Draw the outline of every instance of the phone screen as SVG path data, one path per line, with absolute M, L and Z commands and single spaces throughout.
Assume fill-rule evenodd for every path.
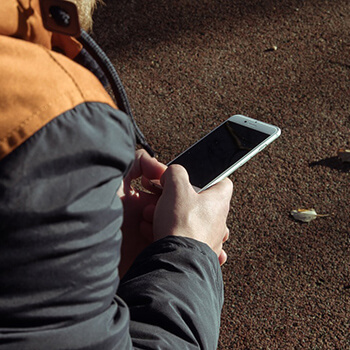
M 169 164 L 179 164 L 185 167 L 189 175 L 190 181 L 192 185 L 201 189 L 242 158 L 271 135 L 229 121 L 227 121 L 205 137 L 174 160 Z

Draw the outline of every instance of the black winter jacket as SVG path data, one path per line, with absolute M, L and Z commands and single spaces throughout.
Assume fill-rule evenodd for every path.
M 218 341 L 221 308 L 223 303 L 223 282 L 217 257 L 209 247 L 192 239 L 168 237 L 154 243 L 141 253 L 122 281 L 118 277 L 123 209 L 116 192 L 133 161 L 135 146 L 133 131 L 128 117 L 117 109 L 97 78 L 85 68 L 73 61 L 82 48 L 73 39 L 45 31 L 41 24 L 38 0 L 28 1 L 4 0 L 0 9 L 0 245 L 0 350 L 79 350 L 146 349 L 215 349 Z M 60 45 L 62 54 L 51 51 L 53 45 Z

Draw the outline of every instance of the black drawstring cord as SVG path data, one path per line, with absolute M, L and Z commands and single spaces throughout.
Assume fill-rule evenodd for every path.
M 79 38 L 77 38 L 83 46 L 97 63 L 104 73 L 107 79 L 110 84 L 117 103 L 118 107 L 129 116 L 133 125 L 137 142 L 154 158 L 155 153 L 147 142 L 143 134 L 139 128 L 133 116 L 132 112 L 126 92 L 120 79 L 113 65 L 105 53 L 91 37 L 83 30 L 81 30 L 81 34 Z M 59 6 L 51 6 L 49 10 L 51 16 L 59 26 L 66 27 L 70 26 L 71 20 L 70 15 L 63 9 Z
M 113 65 L 107 56 L 104 52 L 92 38 L 86 32 L 82 30 L 81 35 L 78 39 L 84 47 L 95 60 L 101 68 L 106 76 L 110 84 L 117 103 L 118 107 L 129 116 L 132 122 L 136 136 L 137 142 L 153 157 L 156 155 L 145 139 L 143 134 L 136 123 L 133 116 L 126 92 L 120 79 Z

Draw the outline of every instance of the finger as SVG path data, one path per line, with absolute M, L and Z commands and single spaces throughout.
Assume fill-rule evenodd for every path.
M 135 153 L 135 158 L 133 163 L 130 169 L 125 178 L 126 182 L 130 183 L 133 179 L 135 179 L 139 177 L 141 173 L 141 169 L 140 160 L 142 154 L 138 149 Z
M 227 241 L 229 238 L 229 229 L 226 225 L 225 234 L 223 239 L 223 243 Z
M 163 193 L 170 191 L 174 192 L 183 191 L 191 191 L 195 193 L 189 181 L 189 177 L 187 171 L 182 165 L 174 164 L 169 167 L 164 173 L 160 179 L 161 184 L 163 188 Z
M 227 260 L 227 255 L 225 251 L 223 250 L 221 250 L 221 252 L 219 256 L 219 260 L 220 266 L 221 266 L 225 264 Z
M 159 198 L 160 197 L 152 193 L 150 193 L 143 191 L 139 191 L 140 203 L 145 207 L 148 205 L 156 205 Z
M 232 181 L 226 178 L 208 189 L 200 193 L 200 195 L 204 196 L 208 196 L 219 205 L 228 213 L 230 209 L 230 205 L 233 191 L 233 185 Z
M 227 178 L 226 178 L 221 181 L 217 183 L 208 189 L 200 193 L 206 194 L 207 193 L 209 194 L 215 192 L 219 194 L 220 195 L 224 196 L 224 198 L 230 198 L 232 197 L 233 189 L 233 184 L 231 180 Z
M 124 196 L 125 195 L 124 188 L 124 181 L 122 181 L 122 182 L 118 190 L 117 189 L 117 194 L 120 198 Z
M 145 150 L 141 149 L 136 151 L 135 156 L 135 160 L 131 170 L 128 175 L 131 180 L 143 176 L 149 179 L 159 179 L 167 168 L 164 164 L 160 163 L 156 158 L 152 158 Z
M 140 232 L 144 238 L 146 238 L 149 242 L 153 242 L 154 238 L 153 233 L 153 225 L 150 223 L 145 221 L 141 221 L 140 224 Z
M 152 204 L 147 206 L 146 206 L 143 211 L 143 219 L 147 222 L 151 223 L 153 222 L 153 218 L 156 206 Z
M 141 182 L 141 183 L 143 187 L 144 188 L 150 192 L 151 192 L 159 196 L 160 196 L 162 192 L 162 188 L 160 184 L 160 180 L 158 179 L 147 179 L 146 177 L 142 177 Z

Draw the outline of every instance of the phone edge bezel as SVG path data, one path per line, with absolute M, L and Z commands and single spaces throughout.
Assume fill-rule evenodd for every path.
M 261 143 L 256 146 L 239 161 L 234 164 L 229 168 L 215 178 L 206 185 L 204 187 L 200 188 L 193 186 L 198 193 L 203 191 L 214 185 L 230 175 L 263 149 L 264 148 L 271 143 L 280 136 L 281 130 L 279 127 L 257 120 L 251 118 L 243 115 L 238 114 L 230 117 L 223 122 L 218 126 L 201 138 L 191 146 L 186 149 L 169 162 L 167 165 L 168 166 L 183 154 L 193 147 L 202 140 L 221 126 L 228 121 L 234 122 L 234 123 L 245 126 L 251 129 L 266 133 L 266 134 L 271 135 Z M 257 127 L 252 127 L 251 124 L 245 124 L 245 122 L 250 123 L 254 123 Z M 265 127 L 262 130 L 261 127 Z M 234 121 L 231 119 L 235 119 Z

